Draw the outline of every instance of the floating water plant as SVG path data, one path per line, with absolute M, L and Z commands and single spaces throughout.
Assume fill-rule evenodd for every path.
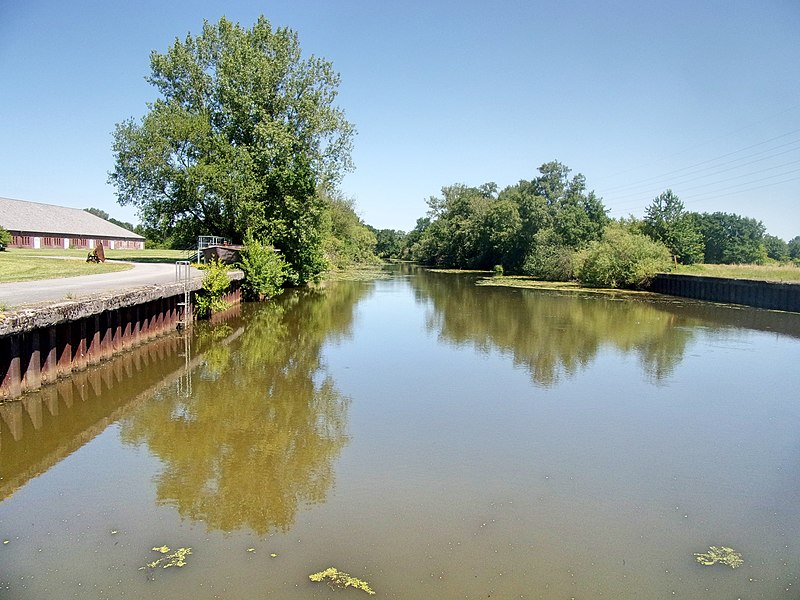
M 702 553 L 694 553 L 698 563 L 708 566 L 713 565 L 718 563 L 727 565 L 732 568 L 736 568 L 740 566 L 744 563 L 741 553 L 738 552 L 728 547 L 724 547 L 710 546 L 708 552 Z
M 140 567 L 140 570 L 146 568 L 154 569 L 159 567 L 163 568 L 167 568 L 175 566 L 180 567 L 185 566 L 186 562 L 186 558 L 191 552 L 191 548 L 179 548 L 174 552 L 170 554 L 171 549 L 165 545 L 160 547 L 153 547 L 151 550 L 164 554 L 169 554 L 157 560 L 149 563 L 144 567 Z
M 327 579 L 330 586 L 334 585 L 340 588 L 344 588 L 351 587 L 363 590 L 369 594 L 375 594 L 367 582 L 351 576 L 350 574 L 339 571 L 335 567 L 330 567 L 323 571 L 310 575 L 309 580 L 316 582 L 320 582 Z

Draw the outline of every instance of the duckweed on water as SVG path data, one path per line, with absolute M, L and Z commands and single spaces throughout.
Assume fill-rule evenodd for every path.
M 708 566 L 718 563 L 724 564 L 734 568 L 741 566 L 744 562 L 741 553 L 737 552 L 731 548 L 725 547 L 710 546 L 708 552 L 702 553 L 694 553 L 698 563 Z
M 375 594 L 367 582 L 351 576 L 350 574 L 339 571 L 335 567 L 330 567 L 323 571 L 310 575 L 309 579 L 315 582 L 319 582 L 325 579 L 329 580 L 329 585 L 335 585 L 340 588 L 352 587 L 363 590 L 369 594 Z

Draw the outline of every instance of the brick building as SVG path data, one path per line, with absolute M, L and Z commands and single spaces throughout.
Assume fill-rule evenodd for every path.
M 0 225 L 11 233 L 12 241 L 9 247 L 30 248 L 81 248 L 92 249 L 100 244 L 109 249 L 144 249 L 144 237 L 116 225 L 81 209 L 72 208 L 5 198 L 0 198 Z

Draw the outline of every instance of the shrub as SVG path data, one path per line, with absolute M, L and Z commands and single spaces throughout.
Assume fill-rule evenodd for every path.
M 551 229 L 545 229 L 536 233 L 534 237 L 534 244 L 523 265 L 523 272 L 528 275 L 550 281 L 570 281 L 574 275 L 574 249 L 562 243 L 558 235 Z
M 12 237 L 9 231 L 0 226 L 0 251 L 5 250 L 8 245 L 12 242 Z
M 245 276 L 242 289 L 246 300 L 263 300 L 277 295 L 281 290 L 287 274 L 287 265 L 284 259 L 275 251 L 273 247 L 255 239 L 249 231 L 244 239 L 244 247 L 241 253 L 241 260 L 239 265 Z
M 633 232 L 620 223 L 614 223 L 606 227 L 602 240 L 592 242 L 576 255 L 576 274 L 579 281 L 585 285 L 595 287 L 626 288 L 645 288 L 657 273 L 670 271 L 673 266 L 669 249 L 662 242 L 657 242 L 644 235 Z
M 493 275 L 498 277 L 504 275 L 504 270 L 503 265 L 499 264 L 498 264 L 493 267 Z
M 230 285 L 230 281 L 227 274 L 227 266 L 217 260 L 213 260 L 208 263 L 206 270 L 207 270 L 202 282 L 202 287 L 196 295 L 195 299 L 196 313 L 198 318 L 208 318 L 212 314 L 226 309 L 230 306 L 223 298 Z

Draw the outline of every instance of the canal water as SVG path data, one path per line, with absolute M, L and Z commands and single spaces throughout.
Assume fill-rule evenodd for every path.
M 471 599 L 798 598 L 800 581 L 800 316 L 643 295 L 576 294 L 476 285 L 476 277 L 400 268 L 372 281 L 333 282 L 316 291 L 292 291 L 265 305 L 244 305 L 214 323 L 197 325 L 189 334 L 169 336 L 0 409 L 0 598 L 19 600 L 49 598 L 293 599 L 367 597 L 365 591 L 312 582 L 308 576 L 332 566 L 368 583 L 379 597 L 399 599 Z M 712 546 L 727 547 L 742 554 L 742 566 L 700 565 L 694 556 Z

